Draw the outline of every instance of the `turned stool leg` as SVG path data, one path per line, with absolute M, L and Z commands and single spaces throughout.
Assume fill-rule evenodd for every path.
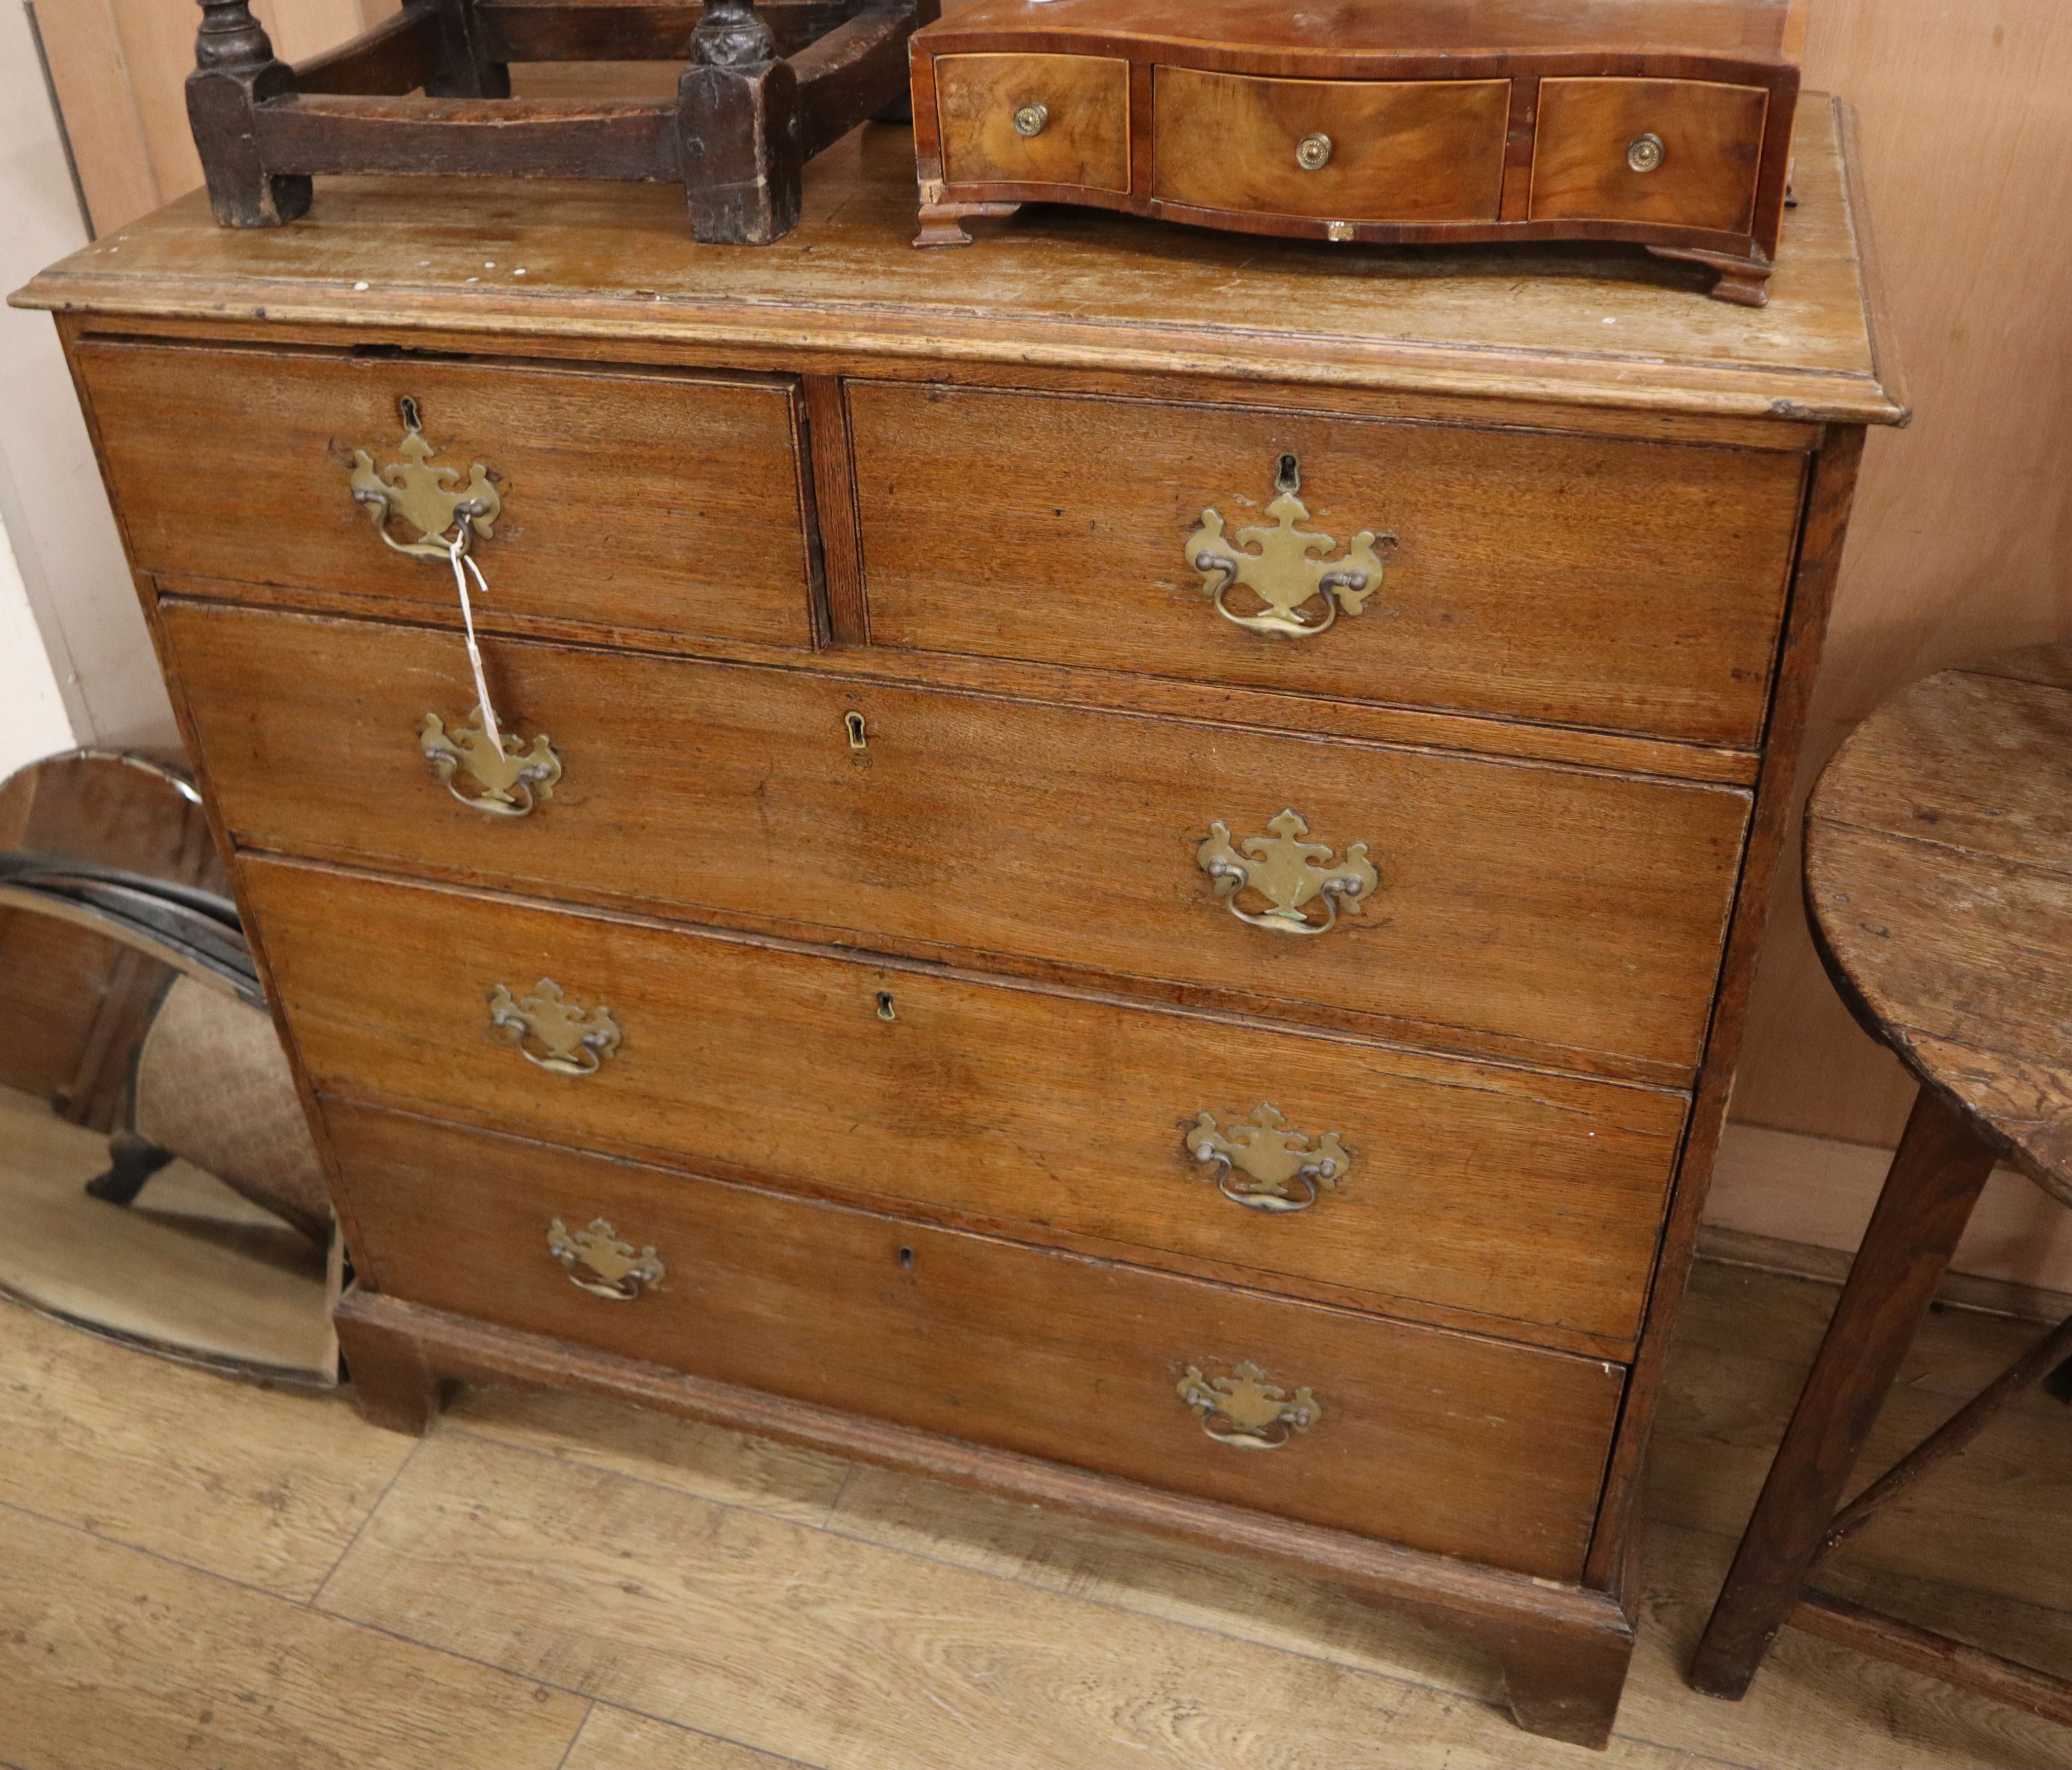
M 1920 1092 L 1848 1280 L 1688 1674 L 1695 1689 L 1731 1699 L 1742 1696 L 1798 1595 L 1826 1536 L 1856 1461 L 1942 1279 L 1996 1158 L 1967 1117 L 1925 1088 Z

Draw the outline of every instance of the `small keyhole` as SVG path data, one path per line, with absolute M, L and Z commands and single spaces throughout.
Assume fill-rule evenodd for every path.
M 865 717 L 860 712 L 852 710 L 845 713 L 844 719 L 849 746 L 852 751 L 861 753 L 868 749 L 868 740 Z
M 421 430 L 421 416 L 417 403 L 413 396 L 405 395 L 399 397 L 397 403 L 401 417 L 406 430 L 414 432 Z
M 876 1012 L 878 1018 L 889 1022 L 895 1021 L 897 1016 L 893 995 L 888 992 L 878 992 L 876 996 Z
M 915 1263 L 915 1254 L 912 1247 L 902 1246 L 898 1250 L 897 1258 L 899 1266 L 905 1270 L 912 1270 Z
M 1299 462 L 1293 453 L 1283 453 L 1278 458 L 1276 478 L 1276 491 L 1292 495 L 1300 491 Z

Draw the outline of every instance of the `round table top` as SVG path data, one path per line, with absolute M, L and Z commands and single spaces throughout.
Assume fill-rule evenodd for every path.
M 1943 672 L 1915 684 L 1864 722 L 1829 762 L 1808 806 L 1805 889 L 1817 943 L 1832 978 L 1865 1029 L 1896 1052 L 1924 1083 L 1971 1115 L 1983 1133 L 2057 1199 L 2072 1205 L 2072 641 L 2011 653 L 1978 666 Z

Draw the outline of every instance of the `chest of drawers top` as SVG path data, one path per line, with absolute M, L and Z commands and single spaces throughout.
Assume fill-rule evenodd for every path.
M 371 343 L 490 337 L 531 353 L 709 360 L 783 371 L 898 363 L 1195 376 L 1235 389 L 1260 383 L 1517 400 L 1538 407 L 1790 422 L 1902 423 L 1906 410 L 1873 331 L 1842 150 L 1840 108 L 1813 95 L 1800 101 L 1794 187 L 1767 311 L 1755 318 L 1704 300 L 1709 272 L 1650 261 L 1633 248 L 1569 245 L 1412 252 L 1223 238 L 1126 220 L 1062 211 L 1028 214 L 968 253 L 915 253 L 912 141 L 903 129 L 868 127 L 811 163 L 801 226 L 779 244 L 751 250 L 694 244 L 660 187 L 350 178 L 323 181 L 309 220 L 269 232 L 217 229 L 198 193 L 60 262 L 14 297 L 16 305 L 204 326 L 214 335 L 281 339 L 300 326 L 350 327 Z

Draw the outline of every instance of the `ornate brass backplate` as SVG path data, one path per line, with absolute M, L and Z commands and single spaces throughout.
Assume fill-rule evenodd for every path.
M 473 462 L 465 486 L 456 467 L 430 464 L 434 450 L 419 429 L 415 400 L 401 401 L 405 430 L 397 451 L 403 458 L 377 470 L 368 450 L 355 450 L 351 473 L 352 497 L 368 507 L 376 532 L 389 548 L 414 557 L 447 561 L 453 552 L 447 536 L 460 522 L 479 538 L 491 539 L 501 509 L 500 497 L 483 462 Z M 415 541 L 398 541 L 388 529 L 392 518 L 399 518 L 418 532 Z
M 1353 843 L 1338 860 L 1330 846 L 1303 841 L 1309 832 L 1306 821 L 1290 807 L 1268 821 L 1268 836 L 1247 836 L 1233 846 L 1228 826 L 1219 820 L 1211 824 L 1211 835 L 1197 849 L 1198 867 L 1214 880 L 1215 893 L 1240 920 L 1272 931 L 1295 935 L 1323 934 L 1336 925 L 1342 910 L 1357 913 L 1363 898 L 1379 886 L 1379 876 L 1367 858 L 1367 844 Z M 1248 892 L 1264 900 L 1268 907 L 1258 912 L 1244 908 L 1240 901 Z M 1322 906 L 1321 921 L 1305 912 L 1313 902 Z
M 1290 1129 L 1284 1115 L 1272 1104 L 1260 1103 L 1245 1121 L 1220 1130 L 1212 1113 L 1202 1111 L 1186 1134 L 1186 1147 L 1198 1162 L 1214 1164 L 1219 1191 L 1230 1201 L 1256 1212 L 1283 1214 L 1305 1209 L 1316 1202 L 1320 1190 L 1334 1190 L 1349 1170 L 1351 1159 L 1334 1131 L 1313 1141 L 1307 1133 Z
M 1248 526 L 1227 537 L 1223 519 L 1214 507 L 1206 507 L 1185 545 L 1186 559 L 1202 577 L 1202 587 L 1222 617 L 1250 631 L 1295 639 L 1318 636 L 1334 625 L 1340 610 L 1355 617 L 1383 582 L 1384 568 L 1373 532 L 1362 531 L 1355 536 L 1341 557 L 1327 558 L 1339 545 L 1331 536 L 1297 528 L 1310 514 L 1298 496 L 1299 467 L 1293 455 L 1282 455 L 1276 475 L 1276 495 L 1264 508 L 1274 527 Z M 1229 593 L 1240 585 L 1256 593 L 1260 606 L 1249 614 L 1240 613 L 1228 604 Z M 1306 615 L 1301 610 L 1321 598 L 1321 611 Z M 1381 537 L 1381 545 L 1392 544 L 1392 537 Z
M 1285 1388 L 1270 1382 L 1260 1366 L 1240 1361 L 1228 1376 L 1208 1378 L 1198 1366 L 1190 1365 L 1176 1389 L 1182 1401 L 1200 1415 L 1204 1432 L 1213 1439 L 1242 1450 L 1272 1450 L 1285 1446 L 1293 1433 L 1306 1433 L 1322 1419 L 1323 1411 L 1308 1386 L 1301 1387 L 1291 1397 Z
M 500 749 L 488 736 L 481 708 L 478 705 L 466 723 L 449 728 L 437 712 L 427 712 L 420 735 L 421 750 L 454 799 L 488 815 L 523 817 L 533 809 L 536 801 L 549 800 L 562 774 L 562 765 L 545 734 L 535 735 L 528 748 L 520 737 L 504 733 Z M 478 791 L 465 793 L 457 782 L 463 777 L 474 783 Z
M 612 1224 L 601 1218 L 594 1219 L 586 1229 L 570 1232 L 558 1217 L 550 1225 L 546 1242 L 550 1255 L 562 1265 L 573 1283 L 587 1292 L 610 1300 L 636 1300 L 648 1290 L 661 1287 L 666 1274 L 666 1266 L 652 1246 L 636 1250 L 618 1237 Z
M 541 979 L 531 993 L 515 998 L 506 985 L 495 985 L 488 996 L 493 1026 L 515 1033 L 519 1049 L 529 1062 L 558 1074 L 576 1077 L 592 1074 L 619 1048 L 623 1034 L 607 1008 L 602 1006 L 586 1012 L 567 1000 L 561 988 L 549 979 Z

